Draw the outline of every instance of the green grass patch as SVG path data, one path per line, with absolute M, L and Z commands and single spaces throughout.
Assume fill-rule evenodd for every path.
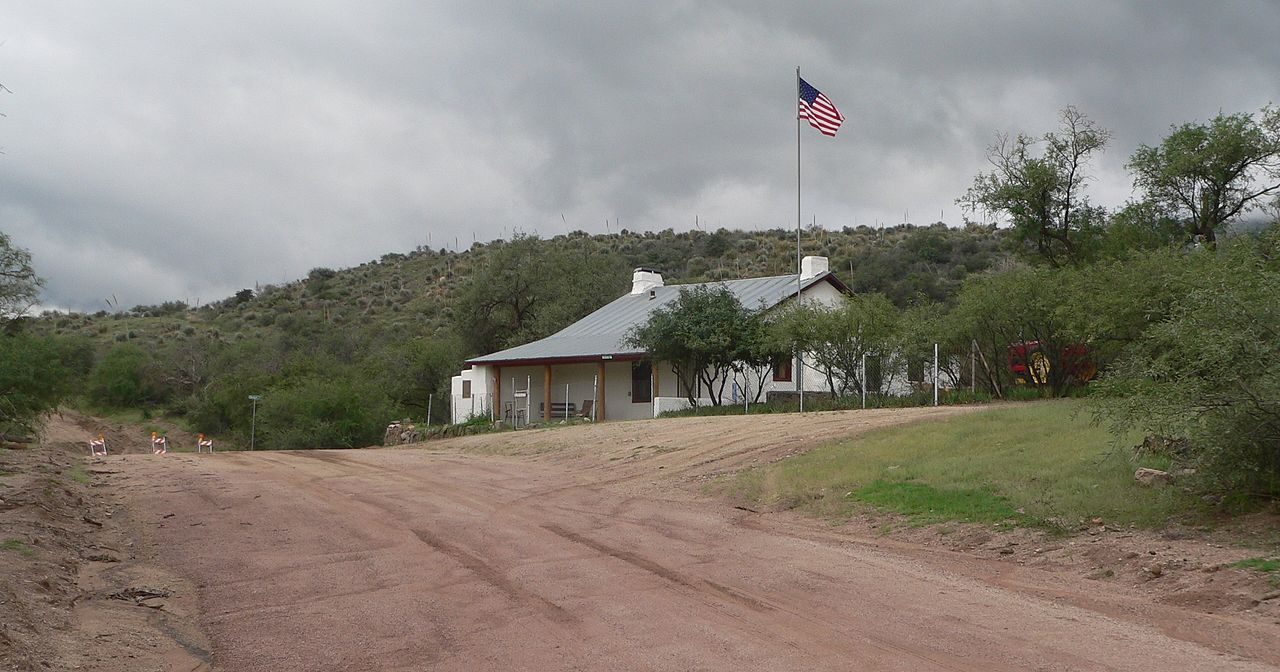
M 924 524 L 951 521 L 994 523 L 1011 523 L 1028 522 L 1026 516 L 1017 512 L 1005 498 L 983 489 L 963 488 L 937 488 L 926 484 L 913 482 L 877 480 L 846 494 L 848 498 L 869 504 L 879 509 L 908 515 L 915 523 Z
M 877 430 L 769 465 L 743 472 L 717 485 L 731 495 L 768 507 L 795 508 L 824 517 L 844 519 L 869 505 L 934 521 L 971 519 L 989 521 L 1017 520 L 1021 524 L 1043 521 L 1070 528 L 1097 516 L 1109 523 L 1158 528 L 1169 519 L 1201 511 L 1204 503 L 1177 487 L 1144 488 L 1134 484 L 1133 473 L 1137 466 L 1168 467 L 1159 457 L 1133 462 L 1130 447 L 1141 439 L 1135 435 L 1115 440 L 1105 429 L 1091 424 L 1084 401 L 1065 399 L 1004 406 L 954 417 Z
M 90 482 L 90 477 L 85 465 L 82 463 L 73 464 L 69 471 L 69 475 L 72 480 L 78 483 L 87 484 Z
M 10 470 L 4 469 L 0 469 L 0 477 L 3 477 L 16 475 L 17 472 Z
M 34 551 L 30 548 L 19 539 L 15 538 L 7 538 L 0 542 L 0 549 L 18 552 L 25 556 L 30 557 L 34 555 Z
M 1268 573 L 1280 572 L 1280 557 L 1271 558 L 1257 557 L 1241 560 L 1233 564 L 1234 567 L 1246 568 Z

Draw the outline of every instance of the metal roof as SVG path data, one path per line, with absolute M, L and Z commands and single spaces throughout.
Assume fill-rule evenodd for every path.
M 620 297 L 560 331 L 543 339 L 468 360 L 469 364 L 533 363 L 548 360 L 598 360 L 605 356 L 623 357 L 643 355 L 643 351 L 622 343 L 632 327 L 647 322 L 651 312 L 676 300 L 681 289 L 703 286 L 727 288 L 746 307 L 756 309 L 773 307 L 796 294 L 796 274 L 779 276 L 656 287 L 651 290 L 655 295 L 651 299 L 649 291 Z M 804 281 L 802 291 L 824 280 L 831 282 L 844 292 L 848 289 L 829 271 Z

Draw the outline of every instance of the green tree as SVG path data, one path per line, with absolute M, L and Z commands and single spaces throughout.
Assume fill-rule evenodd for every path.
M 864 355 L 881 355 L 883 367 L 891 370 L 895 368 L 889 360 L 894 354 L 893 346 L 899 327 L 899 312 L 888 299 L 879 293 L 846 296 L 836 307 L 810 301 L 791 305 L 774 317 L 770 324 L 774 341 L 782 350 L 805 353 L 806 364 L 823 372 L 829 390 L 834 397 L 859 393 L 862 388 L 861 368 Z
M 266 391 L 258 410 L 258 429 L 262 447 L 277 449 L 350 448 L 381 444 L 386 425 L 394 415 L 390 401 L 378 385 L 349 370 L 345 371 L 331 371 L 322 376 L 311 376 Z
M 0 232 L 0 327 L 25 313 L 36 301 L 43 283 L 42 279 L 37 276 L 31 264 L 31 257 L 28 251 L 14 245 L 7 234 Z
M 1196 273 L 1185 276 L 1191 286 L 1174 295 L 1169 313 L 1153 322 L 1125 351 L 1110 372 L 1097 383 L 1105 402 L 1098 416 L 1111 422 L 1118 434 L 1137 428 L 1149 434 L 1186 441 L 1186 448 L 1173 456 L 1199 469 L 1209 487 L 1220 492 L 1272 500 L 1280 496 L 1280 269 L 1266 253 L 1269 242 L 1242 239 L 1233 241 L 1224 254 L 1203 254 Z
M 884 374 L 884 384 L 891 385 L 895 374 L 899 371 L 904 371 L 911 382 L 924 382 L 933 366 L 935 345 L 939 346 L 940 355 L 938 363 L 940 381 L 950 379 L 951 386 L 958 386 L 967 372 L 972 336 L 966 331 L 957 332 L 953 327 L 953 316 L 943 304 L 934 302 L 919 302 L 904 310 L 900 318 L 901 326 L 893 346 L 893 358 L 885 359 L 887 369 Z
M 1183 246 L 1187 240 L 1183 224 L 1170 214 L 1166 208 L 1150 200 L 1130 201 L 1110 216 L 1100 244 L 1100 258 L 1123 258 L 1137 252 Z
M 756 361 L 762 354 L 758 312 L 743 307 L 733 293 L 723 286 L 697 285 L 690 288 L 682 288 L 676 300 L 652 311 L 646 323 L 635 327 L 625 339 L 629 345 L 643 349 L 653 361 L 668 363 L 679 380 L 690 403 L 696 405 L 700 388 L 716 406 L 721 403 L 725 386 L 735 368 L 743 361 Z
M 0 434 L 14 434 L 29 435 L 35 432 L 42 416 L 51 411 L 71 392 L 74 376 L 73 368 L 76 355 L 54 338 L 23 334 L 0 334 Z
M 613 254 L 567 247 L 562 248 L 528 235 L 517 235 L 510 241 L 493 246 L 483 264 L 469 279 L 454 306 L 457 333 L 471 352 L 486 353 L 538 339 L 552 334 L 617 297 L 625 286 L 625 268 L 621 259 Z
M 1091 158 L 1103 150 L 1109 141 L 1111 133 L 1099 127 L 1075 107 L 1067 107 L 1060 113 L 1060 129 L 1037 138 L 1022 134 L 1012 138 L 1002 133 L 988 151 L 988 159 L 995 168 L 992 172 L 979 174 L 970 188 L 957 202 L 971 212 L 980 211 L 1007 218 L 1023 248 L 1054 267 L 1086 261 L 1092 257 L 1096 240 L 1105 222 L 1105 209 L 1090 204 L 1084 192 L 1089 177 L 1088 169 Z M 1044 149 L 1037 154 L 1038 145 Z
M 1267 197 L 1280 193 L 1280 109 L 1268 106 L 1257 115 L 1245 114 L 1218 115 L 1208 123 L 1189 123 L 1178 126 L 1156 147 L 1140 145 L 1127 165 L 1134 174 L 1134 185 L 1143 190 L 1151 201 L 1160 205 L 1182 222 L 1188 237 L 1198 238 L 1210 247 L 1216 246 L 1217 233 L 1241 215 L 1266 202 Z
M 455 337 L 434 338 L 420 335 L 384 347 L 370 355 L 363 367 L 368 377 L 379 382 L 382 389 L 402 415 L 420 418 L 426 417 L 430 405 L 431 422 L 444 422 L 448 418 L 451 377 L 461 370 L 464 358 L 462 345 Z
M 1027 359 L 1038 353 L 1039 366 L 1038 381 L 1031 377 L 1024 377 L 1023 382 L 1037 385 L 1053 394 L 1061 394 L 1076 382 L 1064 360 L 1064 348 L 1083 342 L 1082 335 L 1073 330 L 1077 302 L 1067 292 L 1070 286 L 1063 283 L 1065 271 L 1041 267 L 1023 267 L 1002 272 L 971 276 L 965 283 L 949 316 L 947 336 L 953 343 L 976 343 L 991 374 L 985 378 L 992 391 L 1009 387 L 1015 381 L 1008 364 L 1010 347 L 1026 343 L 1030 350 Z
M 138 406 L 155 399 L 154 391 L 149 388 L 144 381 L 144 368 L 150 361 L 149 355 L 137 346 L 132 344 L 122 344 L 114 347 L 107 352 L 98 363 L 91 375 L 88 387 L 88 398 L 92 403 L 108 408 L 126 408 Z

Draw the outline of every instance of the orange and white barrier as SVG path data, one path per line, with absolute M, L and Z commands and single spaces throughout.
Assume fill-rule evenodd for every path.
M 151 442 L 152 444 L 152 450 L 153 454 L 162 455 L 167 453 L 167 437 L 162 436 L 158 436 L 156 432 L 152 432 Z
M 107 450 L 105 440 L 102 434 L 99 434 L 98 437 L 90 440 L 89 445 L 91 453 L 91 456 L 107 455 Z
M 206 447 L 210 453 L 214 452 L 212 439 L 206 438 L 204 434 L 202 433 L 198 434 L 197 448 L 197 453 L 203 452 Z

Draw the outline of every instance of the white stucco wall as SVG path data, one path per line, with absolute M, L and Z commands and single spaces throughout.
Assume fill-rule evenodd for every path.
M 844 294 L 829 282 L 824 281 L 811 286 L 805 289 L 801 296 L 802 301 L 817 301 L 829 306 L 833 306 L 839 303 L 842 299 Z
M 473 416 L 490 416 L 490 398 L 489 381 L 492 374 L 488 366 L 474 366 L 451 378 L 450 414 L 452 423 L 459 423 L 464 422 Z M 463 380 L 471 380 L 471 395 L 468 399 L 463 397 Z

